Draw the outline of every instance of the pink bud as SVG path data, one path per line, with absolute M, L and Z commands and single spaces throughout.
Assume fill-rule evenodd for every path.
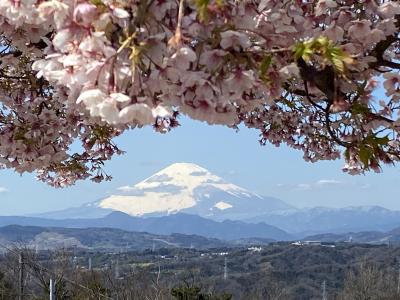
M 76 6 L 73 16 L 75 22 L 81 25 L 86 26 L 90 25 L 94 19 L 97 13 L 97 8 L 95 5 L 88 3 L 81 3 Z

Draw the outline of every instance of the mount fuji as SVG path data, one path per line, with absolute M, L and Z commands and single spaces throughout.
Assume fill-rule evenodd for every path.
M 175 163 L 134 185 L 121 187 L 112 195 L 84 205 L 59 211 L 45 213 L 28 218 L 24 217 L 13 219 L 8 217 L 0 218 L 0 226 L 12 224 L 29 225 L 97 227 L 102 226 L 133 230 L 141 230 L 158 234 L 176 233 L 205 235 L 209 237 L 226 238 L 260 237 L 281 240 L 289 239 L 288 234 L 297 237 L 322 233 L 336 233 L 366 231 L 387 231 L 400 226 L 400 211 L 392 211 L 379 206 L 334 208 L 320 207 L 298 209 L 276 198 L 262 196 L 227 181 L 194 163 Z
M 42 217 L 59 219 L 66 218 L 96 218 L 103 217 L 114 211 L 119 211 L 135 217 L 153 217 L 166 216 L 180 213 L 191 214 L 219 221 L 226 220 L 241 220 L 250 219 L 262 215 L 285 213 L 297 211 L 294 207 L 276 198 L 264 197 L 231 183 L 212 173 L 206 169 L 192 163 L 175 163 L 144 180 L 132 186 L 124 186 L 119 188 L 117 193 L 101 200 L 86 204 L 80 207 L 72 208 L 60 211 L 46 213 L 39 215 Z

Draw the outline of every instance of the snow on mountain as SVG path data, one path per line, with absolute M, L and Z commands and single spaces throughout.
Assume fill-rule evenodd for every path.
M 166 215 L 182 212 L 195 214 L 216 219 L 243 219 L 262 213 L 269 213 L 273 211 L 292 210 L 293 208 L 282 201 L 272 198 L 265 198 L 236 185 L 228 182 L 196 164 L 188 163 L 175 163 L 144 180 L 132 186 L 124 186 L 119 189 L 119 194 L 111 196 L 99 202 L 98 207 L 109 210 L 121 211 L 133 216 Z
M 226 210 L 224 209 L 233 208 L 231 207 L 233 206 L 228 203 L 221 201 L 217 203 L 214 206 L 212 206 L 221 210 Z
M 300 236 L 328 232 L 334 233 L 351 231 L 388 230 L 400 226 L 400 211 L 393 211 L 377 206 L 352 207 L 338 208 L 318 207 L 297 209 L 278 199 L 267 197 L 263 197 L 229 182 L 201 167 L 191 163 L 176 163 L 160 171 L 148 178 L 132 186 L 125 186 L 118 189 L 116 194 L 100 200 L 60 211 L 44 213 L 35 216 L 50 219 L 97 219 L 105 217 L 114 211 L 119 211 L 138 218 L 143 222 L 151 217 L 174 218 L 180 215 L 197 216 L 217 221 L 230 220 L 251 223 L 265 223 L 282 229 L 286 231 Z M 201 227 L 192 217 L 181 223 L 184 229 L 196 224 L 189 224 L 189 219 Z M 209 227 L 210 234 L 216 229 Z

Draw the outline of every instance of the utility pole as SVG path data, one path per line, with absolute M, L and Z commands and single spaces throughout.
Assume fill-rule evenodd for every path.
M 228 275 L 227 264 L 227 258 L 225 255 L 224 264 L 224 280 L 227 280 Z
M 48 299 L 52 300 L 56 300 L 55 286 L 55 282 L 52 277 L 51 279 L 50 277 L 50 283 L 49 287 L 50 295 L 49 293 L 50 298 Z
M 92 259 L 93 258 L 89 257 L 88 262 L 88 270 L 91 271 L 92 269 Z
M 399 263 L 399 269 L 398 273 L 399 271 L 398 276 L 397 289 L 397 293 L 399 296 L 400 292 L 400 261 Z
M 74 256 L 72 260 L 72 266 L 74 270 L 77 268 L 77 256 Z
M 119 279 L 120 275 L 119 277 L 119 259 L 117 258 L 115 265 L 115 279 Z
M 19 291 L 18 300 L 23 300 L 24 292 L 24 275 L 25 277 L 24 263 L 23 252 L 20 252 L 19 255 Z
M 322 284 L 322 300 L 327 300 L 326 285 L 326 281 L 324 280 Z
M 134 264 L 132 264 L 131 269 L 132 274 L 135 274 L 136 272 L 136 265 Z

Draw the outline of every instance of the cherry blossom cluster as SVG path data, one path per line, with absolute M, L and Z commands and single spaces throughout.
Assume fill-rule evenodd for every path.
M 369 170 L 379 171 L 382 163 L 392 164 L 400 158 L 399 141 L 400 77 L 399 46 L 400 4 L 396 1 L 370 0 L 322 0 L 316 1 L 236 0 L 0 0 L 0 99 L 2 103 L 0 118 L 0 166 L 23 172 L 37 171 L 40 179 L 56 186 L 65 186 L 85 177 L 97 181 L 110 178 L 103 170 L 104 161 L 122 152 L 112 141 L 114 137 L 132 128 L 151 125 L 158 132 L 165 133 L 179 125 L 177 118 L 179 114 L 211 124 L 222 124 L 236 129 L 242 125 L 260 130 L 260 143 L 284 144 L 304 152 L 304 159 L 311 162 L 344 158 L 346 162 L 344 170 L 354 175 Z M 386 93 L 380 99 L 373 94 L 381 88 Z M 81 151 L 72 151 L 76 141 L 80 141 Z

